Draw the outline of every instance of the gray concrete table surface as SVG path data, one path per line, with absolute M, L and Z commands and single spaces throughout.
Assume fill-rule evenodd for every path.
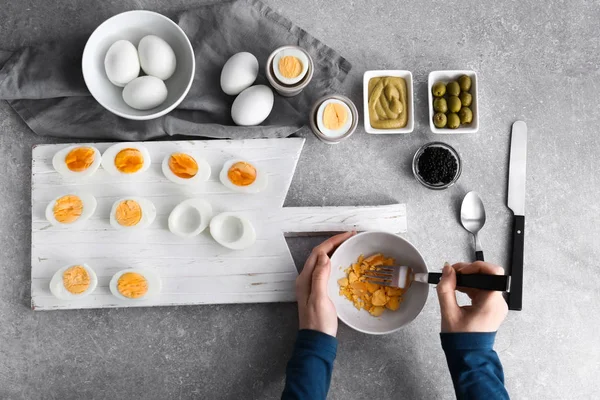
M 406 202 L 409 215 L 408 238 L 422 251 L 431 269 L 438 270 L 444 263 L 473 259 L 472 240 L 457 221 L 460 200 L 467 191 L 478 190 L 485 203 L 489 220 L 481 234 L 487 260 L 505 266 L 510 248 L 511 212 L 506 208 L 507 172 L 511 122 L 522 118 L 529 126 L 524 311 L 511 312 L 497 335 L 496 348 L 504 365 L 507 388 L 514 399 L 590 399 L 600 397 L 600 347 L 598 342 L 600 283 L 596 261 L 600 258 L 600 182 L 598 178 L 600 66 L 600 5 L 593 1 L 439 1 L 429 2 L 268 0 L 269 4 L 345 56 L 354 66 L 343 90 L 362 108 L 362 73 L 369 69 L 408 69 L 415 76 L 416 128 L 411 135 L 370 136 L 361 127 L 350 140 L 335 147 L 322 144 L 305 129 L 299 134 L 307 139 L 286 204 L 292 206 L 365 205 Z M 0 399 L 202 398 L 207 399 L 277 399 L 283 387 L 285 368 L 298 326 L 295 304 L 218 305 L 165 308 L 38 312 L 30 311 L 30 182 L 31 146 L 57 140 L 35 136 L 5 102 L 0 104 L 1 191 L 0 346 Z M 447 399 L 455 396 L 439 340 L 439 307 L 433 289 L 423 313 L 401 332 L 381 337 L 364 335 L 340 324 L 339 348 L 329 399 Z M 0 7 L 0 48 L 12 49 L 46 40 L 67 40 L 88 35 L 103 20 L 123 10 L 142 8 L 171 13 L 199 3 L 195 1 L 52 1 L 10 0 Z M 480 78 L 480 133 L 461 136 L 437 136 L 429 132 L 427 110 L 427 74 L 438 69 L 474 69 Z M 410 158 L 424 142 L 441 139 L 456 147 L 464 159 L 464 171 L 457 185 L 446 191 L 430 191 L 419 185 L 411 175 Z M 288 240 L 299 269 L 307 253 L 321 238 Z

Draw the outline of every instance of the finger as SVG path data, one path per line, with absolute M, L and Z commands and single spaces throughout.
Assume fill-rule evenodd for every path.
M 311 291 L 311 282 L 312 276 L 318 256 L 318 254 L 313 250 L 306 261 L 302 270 L 296 280 L 296 296 L 299 303 L 305 304 L 307 301 Z
M 330 260 L 328 256 L 324 254 L 320 254 L 317 261 L 312 277 L 312 282 L 310 296 L 323 297 L 327 297 L 327 292 L 328 282 L 330 275 L 331 269 L 331 265 Z
M 314 250 L 318 252 L 323 252 L 329 254 L 336 248 L 345 241 L 357 233 L 353 230 L 352 232 L 348 232 L 336 235 L 328 239 L 315 248 Z
M 505 270 L 501 267 L 485 262 L 481 261 L 477 261 L 464 267 L 460 269 L 460 273 L 465 274 L 471 274 L 475 273 L 497 275 L 503 275 Z
M 457 273 L 469 265 L 471 264 L 469 263 L 461 262 L 452 265 L 452 269 L 453 267 Z
M 451 319 L 460 311 L 456 298 L 455 292 L 456 282 L 456 271 L 448 265 L 445 265 L 443 269 L 442 276 L 440 281 L 436 288 L 440 305 L 442 316 L 442 318 Z

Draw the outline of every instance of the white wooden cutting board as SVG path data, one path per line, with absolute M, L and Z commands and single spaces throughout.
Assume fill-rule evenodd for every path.
M 41 310 L 224 303 L 279 302 L 294 300 L 294 283 L 297 271 L 283 235 L 354 230 L 380 230 L 394 232 L 406 232 L 406 210 L 404 204 L 370 207 L 334 207 L 282 208 L 304 143 L 304 138 L 281 139 L 146 142 L 152 161 L 150 169 L 137 177 L 112 177 L 101 168 L 90 178 L 82 182 L 68 181 L 52 168 L 52 156 L 67 144 L 34 146 L 32 157 L 32 278 L 31 289 L 33 310 Z M 215 214 L 226 211 L 238 211 L 252 221 L 258 234 L 254 247 L 241 251 L 229 250 L 217 244 L 207 230 L 195 238 L 184 239 L 171 234 L 167 227 L 167 216 L 179 202 L 192 197 L 201 197 L 211 203 Z M 79 231 L 52 226 L 45 220 L 45 208 L 53 198 L 73 192 L 88 192 L 96 197 L 98 204 L 96 212 Z M 162 283 L 161 294 L 150 299 L 134 302 L 125 302 L 112 296 L 107 286 L 112 274 L 129 267 L 152 268 L 160 275 Z M 49 291 L 49 282 L 54 272 L 64 265 L 86 263 L 94 269 L 98 277 L 98 288 L 82 300 L 70 301 L 56 299 Z M 212 167 L 212 175 L 207 183 L 193 187 L 177 185 L 167 180 L 162 173 L 161 164 L 164 157 L 174 151 L 191 151 L 203 156 Z M 148 229 L 132 233 L 112 229 L 109 223 L 110 208 L 117 199 L 127 195 L 146 197 L 156 205 L 157 218 Z M 233 193 L 219 182 L 218 175 L 224 162 L 233 158 L 247 159 L 268 174 L 268 188 L 259 194 Z M 113 143 L 92 144 L 102 152 Z

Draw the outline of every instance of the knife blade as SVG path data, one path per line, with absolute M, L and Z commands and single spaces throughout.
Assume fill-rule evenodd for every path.
M 508 191 L 508 206 L 513 212 L 514 216 L 512 237 L 513 241 L 510 274 L 510 289 L 507 299 L 509 310 L 522 310 L 523 265 L 525 222 L 526 159 L 527 151 L 527 127 L 524 121 L 516 121 L 512 127 L 509 168 Z

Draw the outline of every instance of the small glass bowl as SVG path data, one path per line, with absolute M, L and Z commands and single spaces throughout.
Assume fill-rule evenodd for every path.
M 441 142 L 431 142 L 424 145 L 418 149 L 413 158 L 412 166 L 412 170 L 415 177 L 421 184 L 430 189 L 437 190 L 441 190 L 446 189 L 454 185 L 459 178 L 461 174 L 462 170 L 462 161 L 457 151 L 451 146 L 445 143 Z M 442 183 L 436 184 L 431 184 L 424 181 L 422 177 L 418 173 L 418 161 L 420 157 L 426 149 L 431 147 L 440 147 L 449 150 L 450 152 L 455 158 L 457 162 L 457 169 L 456 173 L 454 177 L 449 183 L 443 184 Z

